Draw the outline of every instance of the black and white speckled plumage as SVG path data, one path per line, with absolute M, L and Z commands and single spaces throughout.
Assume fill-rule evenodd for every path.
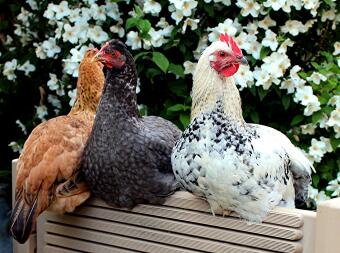
M 261 125 L 245 123 L 243 119 L 239 94 L 232 77 L 227 79 L 221 77 L 211 69 L 208 61 L 210 53 L 216 50 L 223 50 L 226 46 L 222 43 L 215 43 L 213 47 L 206 49 L 198 63 L 194 76 L 192 121 L 174 147 L 172 155 L 172 164 L 175 175 L 182 187 L 196 195 L 207 199 L 211 207 L 212 212 L 221 212 L 236 211 L 242 218 L 259 223 L 273 207 L 278 205 L 288 207 L 300 206 L 307 200 L 308 187 L 311 181 L 311 173 L 312 165 L 299 149 L 294 146 L 285 135 L 274 129 Z
M 137 75 L 133 58 L 124 45 L 116 41 L 112 44 L 127 57 L 126 65 L 120 70 L 116 69 L 108 69 L 103 94 L 97 112 L 91 136 L 84 151 L 81 168 L 94 195 L 101 198 L 109 204 L 124 207 L 130 208 L 137 204 L 146 202 L 155 203 L 160 203 L 164 201 L 165 197 L 173 193 L 178 188 L 171 166 L 170 155 L 175 142 L 180 136 L 181 132 L 174 124 L 161 118 L 153 116 L 143 117 L 138 114 L 135 91 L 137 79 Z

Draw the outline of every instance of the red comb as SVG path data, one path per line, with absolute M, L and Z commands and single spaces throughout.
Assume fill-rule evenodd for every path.
M 221 41 L 222 41 L 228 44 L 228 45 L 236 55 L 242 55 L 242 51 L 241 50 L 231 36 L 229 36 L 226 32 L 225 34 L 221 34 L 219 38 L 220 40 Z

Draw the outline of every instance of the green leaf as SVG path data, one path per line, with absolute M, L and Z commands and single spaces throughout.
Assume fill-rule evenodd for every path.
M 145 57 L 148 53 L 149 55 L 149 52 L 141 52 L 139 53 L 134 56 L 134 60 L 136 61 L 140 58 L 144 58 L 144 55 Z
M 139 18 L 144 16 L 144 14 L 142 10 L 138 5 L 134 5 L 134 9 L 136 14 L 137 15 L 135 16 Z
M 148 68 L 146 71 L 146 77 L 153 82 L 153 80 L 154 76 L 159 75 L 162 73 L 159 69 L 153 68 Z
M 181 113 L 179 117 L 180 121 L 182 124 L 184 129 L 189 125 L 190 121 L 190 115 L 188 114 Z
M 298 72 L 298 74 L 301 78 L 306 79 L 308 76 L 308 74 L 304 72 Z
M 252 112 L 250 115 L 250 117 L 254 123 L 259 123 L 259 114 L 255 111 L 256 112 Z
M 311 62 L 311 64 L 315 69 L 319 69 L 320 68 L 318 64 L 319 63 L 313 62 Z
M 132 18 L 128 18 L 125 25 L 125 30 L 127 30 L 131 29 L 131 28 L 136 26 L 140 19 L 135 17 L 130 17 Z
M 336 150 L 340 144 L 340 139 L 335 139 L 337 138 L 334 137 L 330 138 L 330 142 L 333 149 L 334 150 Z
M 142 34 L 147 34 L 149 31 L 151 27 L 151 23 L 148 20 L 140 19 L 138 23 L 136 24 L 138 29 L 139 29 Z
M 168 71 L 183 78 L 184 76 L 184 69 L 182 65 L 179 65 L 171 63 L 170 64 L 168 68 Z
M 325 51 L 321 51 L 320 54 L 326 58 L 328 62 L 332 62 L 333 61 L 333 57 L 331 53 L 330 55 L 330 53 Z
M 319 175 L 315 174 L 313 174 L 312 177 L 312 183 L 314 187 L 317 187 L 319 183 L 320 179 Z
M 261 102 L 264 98 L 268 93 L 268 91 L 263 89 L 264 88 L 259 87 L 261 88 L 258 88 L 258 92 L 260 100 Z
M 305 116 L 300 115 L 296 115 L 292 120 L 291 122 L 291 126 L 297 125 L 298 124 L 303 121 L 304 117 Z
M 286 110 L 288 109 L 290 105 L 290 101 L 291 101 L 289 96 L 285 95 L 283 96 L 282 97 L 282 103 L 285 110 Z
M 332 6 L 332 0 L 323 0 L 324 2 L 330 6 Z
M 159 52 L 153 52 L 152 61 L 165 73 L 166 73 L 169 66 L 169 62 L 165 55 Z
M 208 15 L 208 16 L 213 17 L 214 17 L 214 5 L 204 4 L 203 3 L 204 9 Z
M 263 59 L 269 54 L 270 50 L 268 47 L 262 47 L 260 53 L 260 59 L 262 60 Z
M 181 111 L 185 111 L 189 109 L 190 109 L 190 107 L 182 104 L 176 104 L 167 108 L 167 112 L 172 112 Z
M 321 119 L 323 113 L 320 111 L 316 111 L 318 112 L 313 113 L 312 118 L 312 123 L 315 124 Z

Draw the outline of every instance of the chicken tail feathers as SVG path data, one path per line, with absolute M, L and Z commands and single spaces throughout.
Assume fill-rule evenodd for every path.
M 56 190 L 56 196 L 60 198 L 67 197 L 69 197 L 80 194 L 89 190 L 87 185 L 85 181 L 84 174 L 79 171 L 78 171 L 70 178 L 64 183 L 58 186 Z
M 306 205 L 306 201 L 308 197 L 308 189 L 311 182 L 311 172 L 315 170 L 312 164 L 298 148 L 294 147 L 293 151 L 288 153 L 290 160 L 290 169 L 293 175 L 295 194 L 295 206 L 299 208 L 304 208 Z
M 37 210 L 37 198 L 38 194 L 36 195 L 31 204 L 27 204 L 21 192 L 17 197 L 15 205 L 12 211 L 10 219 L 10 233 L 13 238 L 17 241 L 22 244 L 26 242 L 32 231 L 35 230 L 36 224 L 36 219 L 38 215 Z

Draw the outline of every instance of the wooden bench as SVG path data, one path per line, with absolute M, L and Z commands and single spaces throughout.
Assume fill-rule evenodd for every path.
M 32 236 L 30 240 L 19 248 L 18 244 L 14 242 L 14 253 L 33 253 L 36 246 L 37 253 L 96 252 L 94 253 L 119 252 L 123 253 L 138 252 L 171 253 L 216 252 L 245 253 L 275 252 L 332 253 L 340 252 L 339 244 L 340 240 L 340 198 L 327 201 L 320 205 L 317 212 L 294 209 L 277 208 L 270 213 L 263 223 L 257 224 L 247 222 L 234 215 L 228 217 L 212 216 L 207 202 L 186 192 L 177 192 L 162 205 L 139 205 L 130 211 L 111 207 L 99 200 L 93 198 L 77 209 L 75 213 L 62 215 L 58 215 L 50 212 L 43 213 L 38 220 L 37 229 L 37 236 Z M 15 160 L 13 166 L 13 181 L 15 178 Z

